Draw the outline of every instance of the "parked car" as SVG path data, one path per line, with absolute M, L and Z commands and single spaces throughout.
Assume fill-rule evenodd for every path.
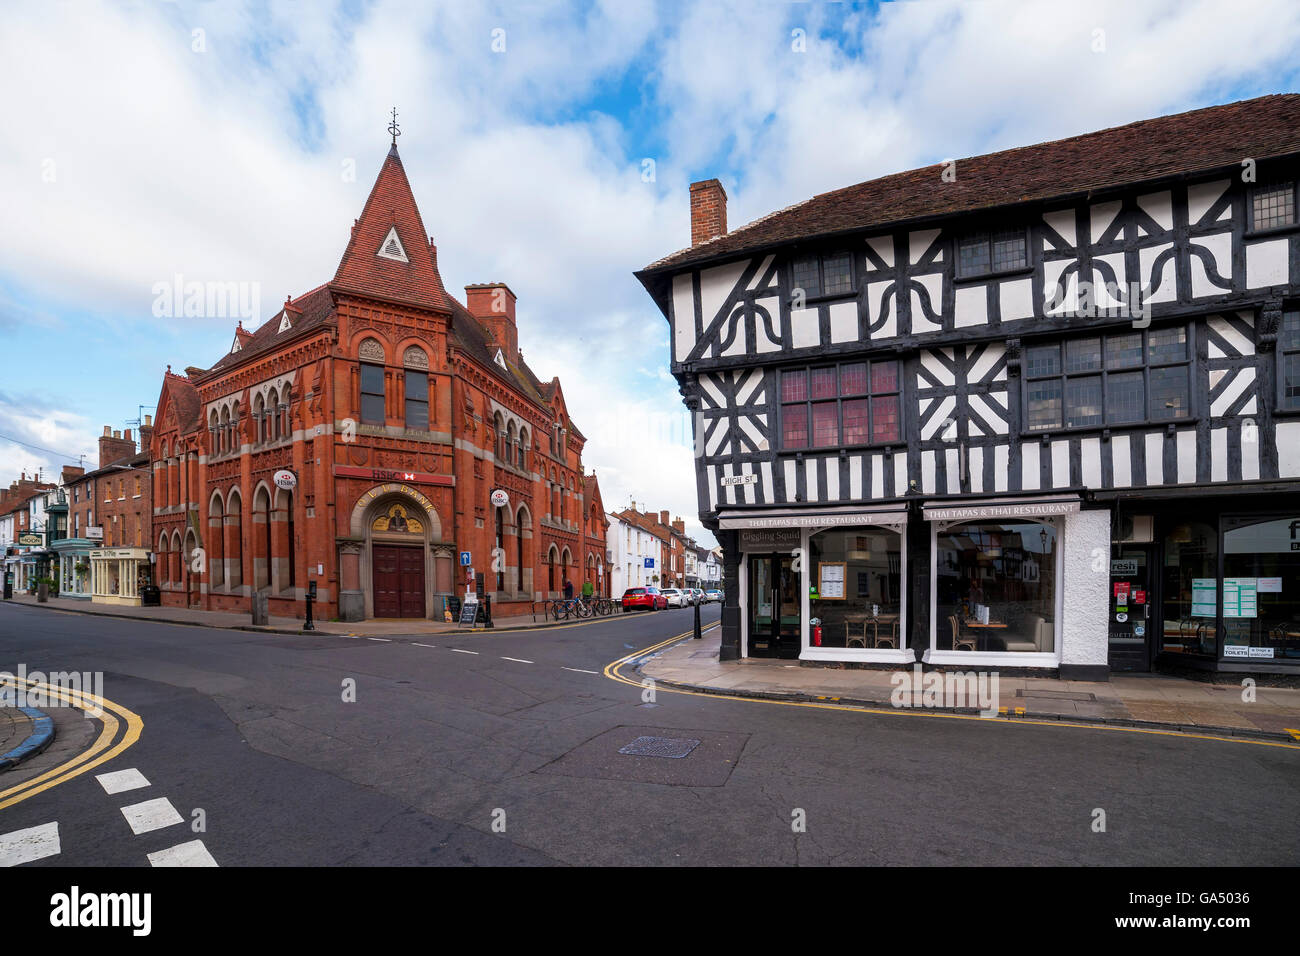
M 689 600 L 684 591 L 676 588 L 666 588 L 661 590 L 667 601 L 667 606 L 672 607 L 682 607 L 687 606 L 687 601 Z
M 710 589 L 705 592 L 707 600 L 711 602 L 715 602 L 719 603 L 723 602 L 724 596 L 723 592 L 718 589 Z
M 707 602 L 707 599 L 703 590 L 699 588 L 693 588 L 691 589 L 693 596 L 693 603 L 697 605 L 701 605 Z
M 640 609 L 651 611 L 668 608 L 667 600 L 663 594 L 655 587 L 628 588 L 622 597 L 622 607 L 624 612 Z

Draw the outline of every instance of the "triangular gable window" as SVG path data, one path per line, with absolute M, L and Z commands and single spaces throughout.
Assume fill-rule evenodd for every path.
M 394 226 L 390 228 L 376 256 L 392 259 L 408 264 L 409 260 Z
M 497 364 L 502 368 L 508 370 L 501 348 L 497 350 L 493 360 Z
M 283 332 L 292 328 L 292 324 L 287 309 L 282 314 L 281 320 L 276 334 Z
M 242 345 L 240 342 L 239 337 L 237 334 L 230 350 L 232 354 L 237 352 L 242 349 Z

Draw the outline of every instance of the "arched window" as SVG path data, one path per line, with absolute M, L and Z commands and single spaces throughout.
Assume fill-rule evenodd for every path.
M 528 524 L 527 509 L 521 505 L 516 516 L 516 544 L 517 592 L 522 593 L 525 588 L 524 565 L 524 531 Z
M 553 544 L 548 553 L 548 591 L 553 592 L 557 591 L 556 584 L 556 563 L 558 552 Z
M 266 437 L 268 441 L 278 440 L 280 436 L 279 396 L 277 390 L 273 388 L 269 391 L 267 402 L 267 413 L 270 418 L 268 424 Z
M 505 439 L 504 422 L 500 412 L 494 415 L 493 423 L 496 457 L 500 460 L 505 460 Z
M 385 384 L 384 369 L 385 355 L 383 347 L 377 340 L 370 338 L 363 341 L 359 347 L 360 371 L 360 395 L 361 421 L 366 424 L 384 425 L 386 418 L 384 388 Z
M 495 590 L 502 593 L 505 589 L 505 509 L 499 506 L 495 511 L 495 548 L 491 564 L 497 568 Z
M 207 563 L 209 571 L 209 583 L 211 587 L 221 587 L 224 583 L 224 503 L 220 492 L 214 492 L 209 504 L 208 531 L 205 537 Z
M 521 426 L 519 436 L 518 457 L 517 461 L 518 467 L 522 470 L 526 470 L 527 466 L 527 453 L 529 446 L 529 434 L 526 428 Z
M 265 402 L 263 396 L 259 393 L 253 398 L 253 416 L 256 428 L 255 443 L 261 443 L 263 439 L 264 431 Z
M 423 350 L 415 346 L 409 346 L 403 355 L 405 395 L 405 428 L 414 430 L 427 431 L 429 427 L 429 391 L 428 358 Z
M 228 589 L 233 590 L 243 585 L 242 516 L 242 500 L 238 489 L 232 489 L 227 500 L 225 515 L 225 552 L 228 566 L 227 581 Z
M 168 537 L 165 531 L 160 534 L 157 551 L 157 555 L 156 568 L 159 584 L 170 584 L 170 579 L 168 561 Z
M 512 420 L 508 425 L 507 429 L 506 444 L 506 453 L 503 457 L 503 460 L 508 463 L 513 463 L 515 460 L 515 449 L 517 440 L 517 436 L 515 423 Z
M 220 419 L 217 412 L 214 408 L 209 417 L 209 430 L 212 438 L 211 451 L 215 455 L 220 453 L 221 432 L 220 429 Z

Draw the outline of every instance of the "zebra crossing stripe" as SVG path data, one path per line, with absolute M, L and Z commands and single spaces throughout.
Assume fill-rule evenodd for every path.
M 107 794 L 111 795 L 127 791 L 147 787 L 151 784 L 138 769 L 132 768 L 96 775 L 96 779 L 101 785 Z
M 58 855 L 61 851 L 57 821 L 46 824 L 0 835 L 0 867 L 10 867 Z
M 152 867 L 215 867 L 219 866 L 201 840 L 194 840 L 148 854 L 148 859 Z
M 183 822 L 183 818 L 166 797 L 122 807 L 121 811 L 135 835 L 149 832 Z

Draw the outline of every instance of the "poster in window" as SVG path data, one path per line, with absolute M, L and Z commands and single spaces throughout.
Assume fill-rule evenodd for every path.
M 845 562 L 820 562 L 819 567 L 818 579 L 819 583 L 818 590 L 822 600 L 842 600 L 846 599 L 845 590 Z

